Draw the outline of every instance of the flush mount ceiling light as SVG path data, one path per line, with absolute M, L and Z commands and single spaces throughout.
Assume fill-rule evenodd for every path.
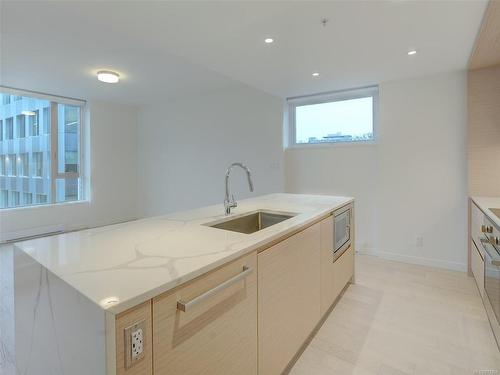
M 272 38 L 267 38 L 263 41 L 267 44 L 270 44 L 274 42 L 274 39 Z
M 319 77 L 320 76 L 319 72 L 315 72 L 311 74 L 313 75 L 311 76 L 315 77 Z
M 110 71 L 103 71 L 105 70 L 97 72 L 97 79 L 102 82 L 109 83 L 115 83 L 119 82 L 119 77 L 120 77 L 118 73 Z
M 410 50 L 406 53 L 410 56 L 415 55 L 417 54 L 417 50 L 413 49 L 411 50 Z

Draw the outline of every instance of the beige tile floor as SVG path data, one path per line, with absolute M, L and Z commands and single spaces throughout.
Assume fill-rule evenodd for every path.
M 406 374 L 425 375 L 500 374 L 500 355 L 490 328 L 479 293 L 473 279 L 463 273 L 390 261 L 368 255 L 356 255 L 356 283 L 349 287 L 325 322 L 290 372 L 294 375 L 345 374 L 387 375 Z M 498 370 L 489 372 L 480 370 Z

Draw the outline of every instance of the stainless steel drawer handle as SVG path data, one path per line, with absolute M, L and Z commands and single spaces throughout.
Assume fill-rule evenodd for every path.
M 186 312 L 190 309 L 214 295 L 238 282 L 239 281 L 245 278 L 251 273 L 253 272 L 253 268 L 248 266 L 243 266 L 243 271 L 237 275 L 223 282 L 215 287 L 200 295 L 187 302 L 180 300 L 177 303 L 177 309 L 181 311 Z
M 500 257 L 495 249 L 493 248 L 493 251 L 490 251 L 490 247 L 493 247 L 490 241 L 490 240 L 482 238 L 481 237 L 480 241 L 485 251 L 491 260 L 491 264 L 496 266 L 500 266 Z

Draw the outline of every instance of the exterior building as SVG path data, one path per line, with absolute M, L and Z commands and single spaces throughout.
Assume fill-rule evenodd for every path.
M 51 167 L 51 129 L 57 129 L 58 135 L 58 168 L 60 173 L 77 171 L 79 156 L 78 150 L 79 142 L 78 136 L 80 119 L 80 108 L 29 97 L 0 93 L 0 209 L 5 208 L 78 200 L 79 192 L 78 179 L 59 179 L 53 184 Z M 51 108 L 53 104 L 57 106 L 58 116 L 58 124 L 51 125 Z

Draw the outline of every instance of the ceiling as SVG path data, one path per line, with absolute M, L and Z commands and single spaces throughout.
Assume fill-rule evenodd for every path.
M 1 1 L 0 70 L 0 84 L 15 87 L 86 99 L 103 99 L 140 105 L 155 100 L 206 93 L 233 85 L 236 80 L 275 95 L 286 97 L 367 85 L 393 80 L 461 69 L 465 69 L 487 5 L 487 1 L 397 1 L 198 1 L 159 2 L 139 1 L 65 1 L 57 2 L 35 1 Z M 102 84 L 94 78 L 98 69 L 110 69 L 121 73 L 122 79 L 118 85 Z M 276 41 L 270 45 L 263 42 L 265 37 L 273 37 Z M 407 51 L 414 47 L 419 53 L 408 57 Z M 315 78 L 311 75 L 315 70 L 321 74 Z M 322 19 L 327 19 L 326 27 L 322 25 Z

